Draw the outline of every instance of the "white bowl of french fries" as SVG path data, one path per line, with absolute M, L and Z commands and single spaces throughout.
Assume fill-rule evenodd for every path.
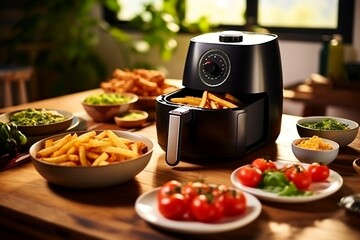
M 33 165 L 40 175 L 45 178 L 48 182 L 65 187 L 76 188 L 97 188 L 111 186 L 123 183 L 130 180 L 143 170 L 149 162 L 151 158 L 154 145 L 152 141 L 144 136 L 134 133 L 124 131 L 110 130 L 103 130 L 99 131 L 92 131 L 65 133 L 46 138 L 35 143 L 31 146 L 29 151 Z

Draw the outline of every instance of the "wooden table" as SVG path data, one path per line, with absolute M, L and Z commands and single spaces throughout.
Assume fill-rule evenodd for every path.
M 355 110 L 360 108 L 360 82 L 358 81 L 351 82 L 349 85 L 341 86 L 334 86 L 328 83 L 324 84 L 317 84 L 311 83 L 304 81 L 306 82 L 300 82 L 287 87 L 284 90 L 284 99 L 292 101 L 304 103 L 304 109 L 302 115 L 305 116 L 313 116 L 326 115 L 326 111 L 327 107 L 332 106 Z
M 167 181 L 175 179 L 183 182 L 203 178 L 207 182 L 231 185 L 230 175 L 233 170 L 259 156 L 270 156 L 273 160 L 284 161 L 295 161 L 290 145 L 291 140 L 298 137 L 295 125 L 296 120 L 300 117 L 283 115 L 281 133 L 275 144 L 267 146 L 233 162 L 223 162 L 219 158 L 219 163 L 201 164 L 182 161 L 178 166 L 172 168 L 166 165 L 164 158 L 164 151 L 158 146 L 156 138 L 156 129 L 154 124 L 137 132 L 153 140 L 156 145 L 150 162 L 146 168 L 131 181 L 117 186 L 102 189 L 90 190 L 76 190 L 63 188 L 50 184 L 39 175 L 29 161 L 0 173 L 0 235 L 25 239 L 31 235 L 37 239 L 176 239 L 334 239 L 360 239 L 360 215 L 356 215 L 337 206 L 338 202 L 343 196 L 355 193 L 360 193 L 360 175 L 355 173 L 351 165 L 352 161 L 360 155 L 360 133 L 354 142 L 341 150 L 336 160 L 329 166 L 343 177 L 344 183 L 340 190 L 329 197 L 309 203 L 291 204 L 262 201 L 262 212 L 256 220 L 246 226 L 226 232 L 213 234 L 190 235 L 182 233 L 175 233 L 157 228 L 150 225 L 137 215 L 134 208 L 135 201 L 139 195 L 161 185 Z M 93 90 L 86 92 L 30 103 L 1 110 L 2 112 L 29 107 L 61 108 L 72 112 L 78 116 L 89 119 L 82 109 L 80 101 L 85 95 L 99 90 Z M 114 124 L 94 124 L 90 119 L 88 126 L 94 129 L 118 129 Z

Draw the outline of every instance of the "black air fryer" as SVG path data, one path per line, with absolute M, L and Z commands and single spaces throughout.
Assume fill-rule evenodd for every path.
M 172 166 L 177 165 L 180 159 L 193 160 L 199 159 L 220 161 L 237 159 L 247 153 L 260 147 L 274 142 L 280 133 L 283 97 L 282 68 L 277 36 L 273 34 L 262 34 L 249 32 L 225 31 L 205 34 L 192 38 L 189 47 L 185 64 L 183 79 L 183 88 L 174 92 L 156 97 L 156 122 L 158 142 L 161 147 L 166 153 L 166 162 Z M 240 100 L 242 105 L 237 108 L 221 109 L 211 109 L 181 105 L 171 102 L 170 99 L 177 97 L 194 96 L 201 97 L 204 90 L 217 94 L 229 93 Z

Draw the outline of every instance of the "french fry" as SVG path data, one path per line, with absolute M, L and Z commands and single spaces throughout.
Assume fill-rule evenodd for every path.
M 65 154 L 73 145 L 78 136 L 76 135 L 78 134 L 75 134 L 71 136 L 71 140 L 65 144 L 59 149 L 54 152 L 53 155 L 54 156 L 59 156 Z
M 219 108 L 216 102 L 212 101 L 210 101 L 210 107 L 213 109 L 219 109 Z
M 53 146 L 53 139 L 47 139 L 45 142 L 45 148 L 50 147 L 52 144 Z
M 110 164 L 110 163 L 106 161 L 103 161 L 99 163 L 99 166 L 105 166 Z
M 89 148 L 100 147 L 107 146 L 111 146 L 111 142 L 107 141 L 102 141 L 95 139 L 90 139 L 88 145 Z
M 50 155 L 54 152 L 59 149 L 71 139 L 71 134 L 67 134 L 67 135 L 63 137 L 60 141 L 56 142 L 57 143 L 46 148 L 40 150 L 37 154 L 37 155 L 41 157 L 45 157 Z
M 139 156 L 139 153 L 133 151 L 129 149 L 121 148 L 117 147 L 113 147 L 109 146 L 111 147 L 101 147 L 97 149 L 101 152 L 102 152 L 118 154 L 122 156 L 124 156 L 128 158 L 133 158 Z
M 231 102 L 218 97 L 215 95 L 211 93 L 208 93 L 208 98 L 214 101 L 215 101 L 221 105 L 226 107 L 229 108 L 237 108 L 238 106 L 232 103 Z
M 207 97 L 208 93 L 207 91 L 204 91 L 202 96 L 201 103 L 200 101 L 199 107 L 205 107 L 207 101 Z
M 80 159 L 78 155 L 76 154 L 70 154 L 66 155 L 68 160 L 71 161 L 79 161 Z
M 88 166 L 89 164 L 89 163 L 86 157 L 86 150 L 84 146 L 82 145 L 80 146 L 79 147 L 79 152 L 80 164 L 83 166 Z
M 98 139 L 102 139 L 106 137 L 107 135 L 106 131 L 102 131 L 102 132 L 98 134 L 93 138 Z
M 101 164 L 101 162 L 106 161 L 108 159 L 109 155 L 107 153 L 103 152 L 99 157 L 95 159 L 95 160 L 92 164 L 92 166 L 97 166 Z
M 68 156 L 64 154 L 64 155 L 53 157 L 46 157 L 41 160 L 52 163 L 59 163 L 68 161 Z
M 76 163 L 69 161 L 65 162 L 63 162 L 58 164 L 58 165 L 67 166 L 77 166 Z
M 93 131 L 78 136 L 76 133 L 72 135 L 68 134 L 61 138 L 56 140 L 52 139 L 48 139 L 46 146 L 37 153 L 37 157 L 44 161 L 65 166 L 101 166 L 126 160 L 131 159 L 147 152 L 147 146 L 142 142 L 134 142 L 133 140 L 117 136 L 112 130 L 105 130 L 97 134 Z
M 72 154 L 76 153 L 76 152 L 78 149 L 74 146 L 73 146 L 69 149 L 68 150 L 66 154 L 69 154 L 67 155 Z
M 175 103 L 181 104 L 185 104 L 195 106 L 199 106 L 199 105 L 201 102 L 201 98 L 197 97 L 187 96 L 186 97 L 176 98 L 171 98 L 171 101 Z
M 120 148 L 124 148 L 124 149 L 128 147 L 126 145 L 116 134 L 109 130 L 106 130 L 107 135 L 108 135 L 111 140 L 115 145 L 115 146 Z
M 99 154 L 91 151 L 86 151 L 86 157 L 89 159 L 97 159 L 99 156 Z
M 225 94 L 225 99 L 228 100 L 233 103 L 239 106 L 240 104 L 241 106 L 241 101 L 234 96 L 228 93 Z

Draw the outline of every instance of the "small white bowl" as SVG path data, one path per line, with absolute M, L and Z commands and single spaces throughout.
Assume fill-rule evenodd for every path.
M 331 162 L 335 160 L 338 154 L 339 150 L 339 145 L 337 142 L 327 139 L 322 138 L 323 142 L 331 145 L 332 149 L 330 150 L 315 150 L 303 148 L 297 146 L 301 141 L 306 140 L 311 138 L 309 137 L 305 137 L 303 138 L 296 139 L 291 143 L 292 150 L 296 158 L 301 162 L 307 163 L 310 164 L 314 162 L 322 163 L 326 165 L 330 164 Z
M 111 186 L 123 183 L 128 181 L 134 177 L 144 169 L 150 161 L 153 151 L 154 143 L 146 137 L 139 134 L 123 131 L 112 130 L 117 136 L 129 139 L 136 142 L 141 141 L 147 146 L 148 151 L 140 156 L 136 158 L 129 160 L 103 166 L 65 166 L 42 161 L 36 157 L 38 151 L 43 148 L 44 145 L 47 138 L 37 142 L 30 147 L 29 153 L 33 164 L 38 173 L 48 181 L 54 184 L 71 188 L 85 189 L 105 187 Z M 50 137 L 50 138 L 59 139 L 70 133 L 66 133 Z M 86 133 L 87 132 L 75 132 L 79 135 Z M 102 131 L 95 131 L 98 133 Z
M 323 138 L 332 140 L 338 143 L 340 147 L 345 146 L 353 142 L 356 137 L 358 132 L 359 124 L 356 122 L 348 119 L 336 117 L 328 116 L 312 116 L 310 117 L 305 117 L 299 120 L 296 125 L 298 133 L 300 137 L 310 137 L 315 135 Z M 343 130 L 319 130 L 308 128 L 301 125 L 307 123 L 318 122 L 326 119 L 332 119 L 341 123 L 348 125 L 349 129 Z
M 123 113 L 119 115 L 114 117 L 115 123 L 120 127 L 128 128 L 137 127 L 143 125 L 146 121 L 149 115 L 148 114 L 146 111 L 138 110 L 130 110 L 128 111 Z

